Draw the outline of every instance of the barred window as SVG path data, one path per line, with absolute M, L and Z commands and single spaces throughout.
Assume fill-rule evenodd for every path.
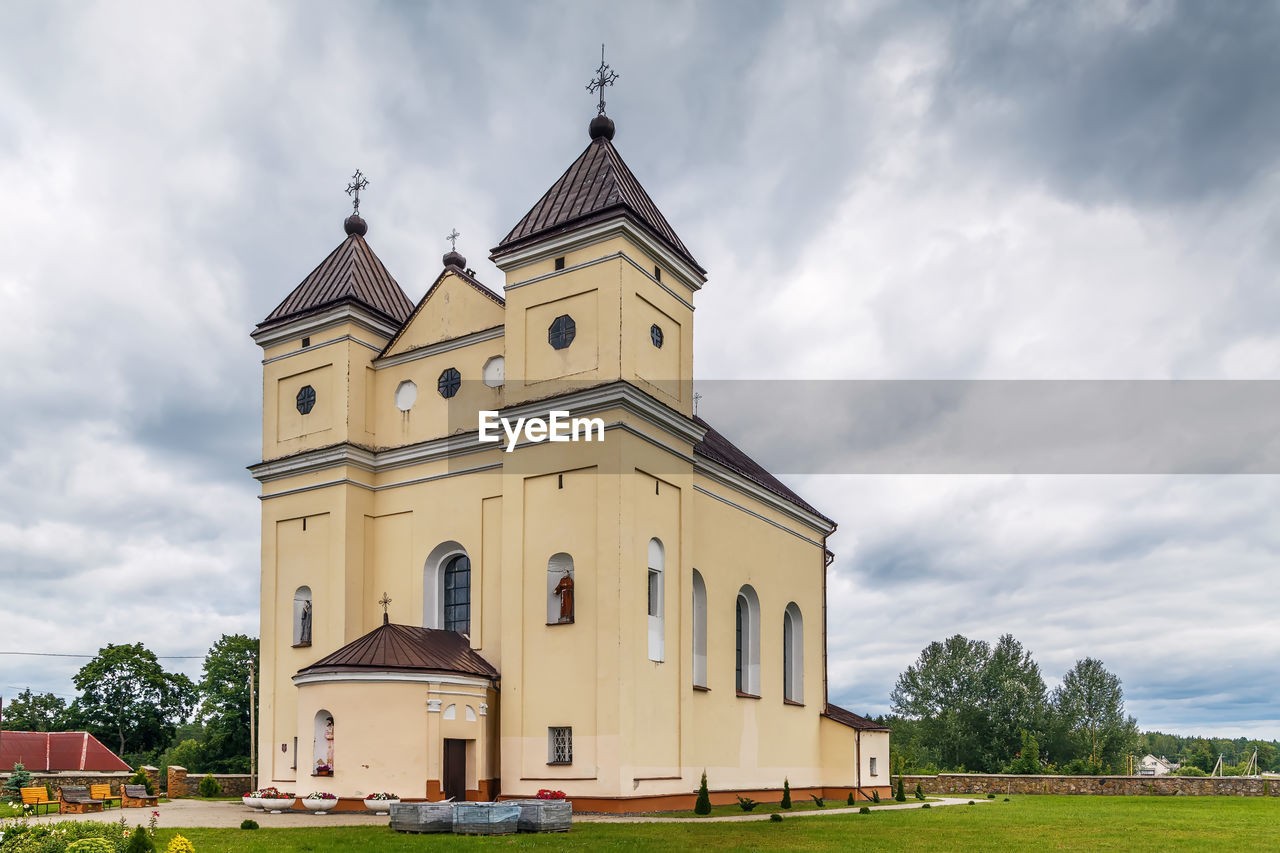
M 572 763 L 572 727 L 549 727 L 549 756 L 548 763 L 555 765 L 566 765 Z

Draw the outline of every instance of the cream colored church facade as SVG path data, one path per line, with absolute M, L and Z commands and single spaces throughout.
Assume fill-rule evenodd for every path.
M 407 799 L 524 797 L 544 788 L 564 790 L 581 810 L 636 810 L 689 807 L 704 769 L 715 801 L 777 798 L 785 778 L 795 791 L 861 799 L 889 793 L 889 731 L 826 701 L 826 540 L 836 526 L 692 413 L 694 303 L 706 275 L 616 152 L 612 123 L 601 117 L 587 148 L 491 254 L 505 276 L 501 296 L 479 283 L 456 251 L 415 306 L 370 249 L 358 214 L 346 220 L 347 238 L 253 332 L 264 353 L 263 461 L 250 468 L 262 487 L 260 780 L 293 791 L 327 790 L 349 799 L 388 789 Z M 515 421 L 562 411 L 595 424 L 571 441 L 483 442 L 478 428 L 483 410 Z

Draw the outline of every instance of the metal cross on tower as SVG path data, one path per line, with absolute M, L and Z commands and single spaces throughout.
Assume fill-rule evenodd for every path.
M 368 186 L 368 181 L 363 175 L 360 170 L 357 169 L 352 178 L 345 191 L 349 195 L 353 197 L 354 214 L 359 216 L 359 207 L 360 203 L 359 192 L 363 189 Z
M 456 239 L 461 236 L 454 227 L 449 235 L 445 238 L 450 241 L 452 251 L 456 252 Z
M 598 115 L 605 116 L 605 105 L 604 90 L 606 86 L 611 86 L 619 77 L 604 60 L 604 46 L 602 42 L 601 63 L 595 73 L 595 77 L 586 88 L 589 93 L 599 92 Z
M 383 596 L 377 603 L 382 606 L 384 613 L 384 624 L 389 621 L 388 609 L 390 604 L 392 601 L 384 590 Z

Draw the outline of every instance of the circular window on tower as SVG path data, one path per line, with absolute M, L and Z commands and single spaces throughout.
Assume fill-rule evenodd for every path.
M 460 387 L 461 382 L 460 373 L 456 368 L 450 367 L 442 372 L 438 380 L 438 390 L 441 396 L 445 398 L 451 398 L 456 395 Z
M 416 401 L 418 390 L 416 384 L 408 379 L 398 384 L 395 393 L 395 404 L 400 411 L 404 412 L 408 412 L 412 407 Z
M 567 348 L 573 341 L 576 334 L 576 323 L 567 313 L 556 318 L 549 327 L 548 336 L 548 341 L 553 348 L 559 350 Z
M 493 356 L 484 363 L 482 374 L 484 383 L 487 387 L 494 388 L 502 386 L 505 380 L 505 362 L 503 356 Z
M 662 329 L 657 325 L 655 324 L 651 326 L 650 334 L 652 343 L 655 347 L 660 348 L 663 346 L 664 336 Z
M 312 410 L 316 401 L 316 393 L 313 387 L 309 385 L 305 385 L 299 391 L 296 398 L 296 407 L 298 412 L 303 415 L 309 414 Z

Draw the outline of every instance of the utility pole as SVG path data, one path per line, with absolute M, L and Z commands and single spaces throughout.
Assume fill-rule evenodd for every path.
M 251 752 L 250 756 L 251 776 L 251 786 L 254 791 L 258 790 L 256 739 L 256 698 L 255 681 L 256 659 L 254 655 L 250 654 L 249 661 L 250 668 L 249 677 L 250 707 L 250 732 Z

